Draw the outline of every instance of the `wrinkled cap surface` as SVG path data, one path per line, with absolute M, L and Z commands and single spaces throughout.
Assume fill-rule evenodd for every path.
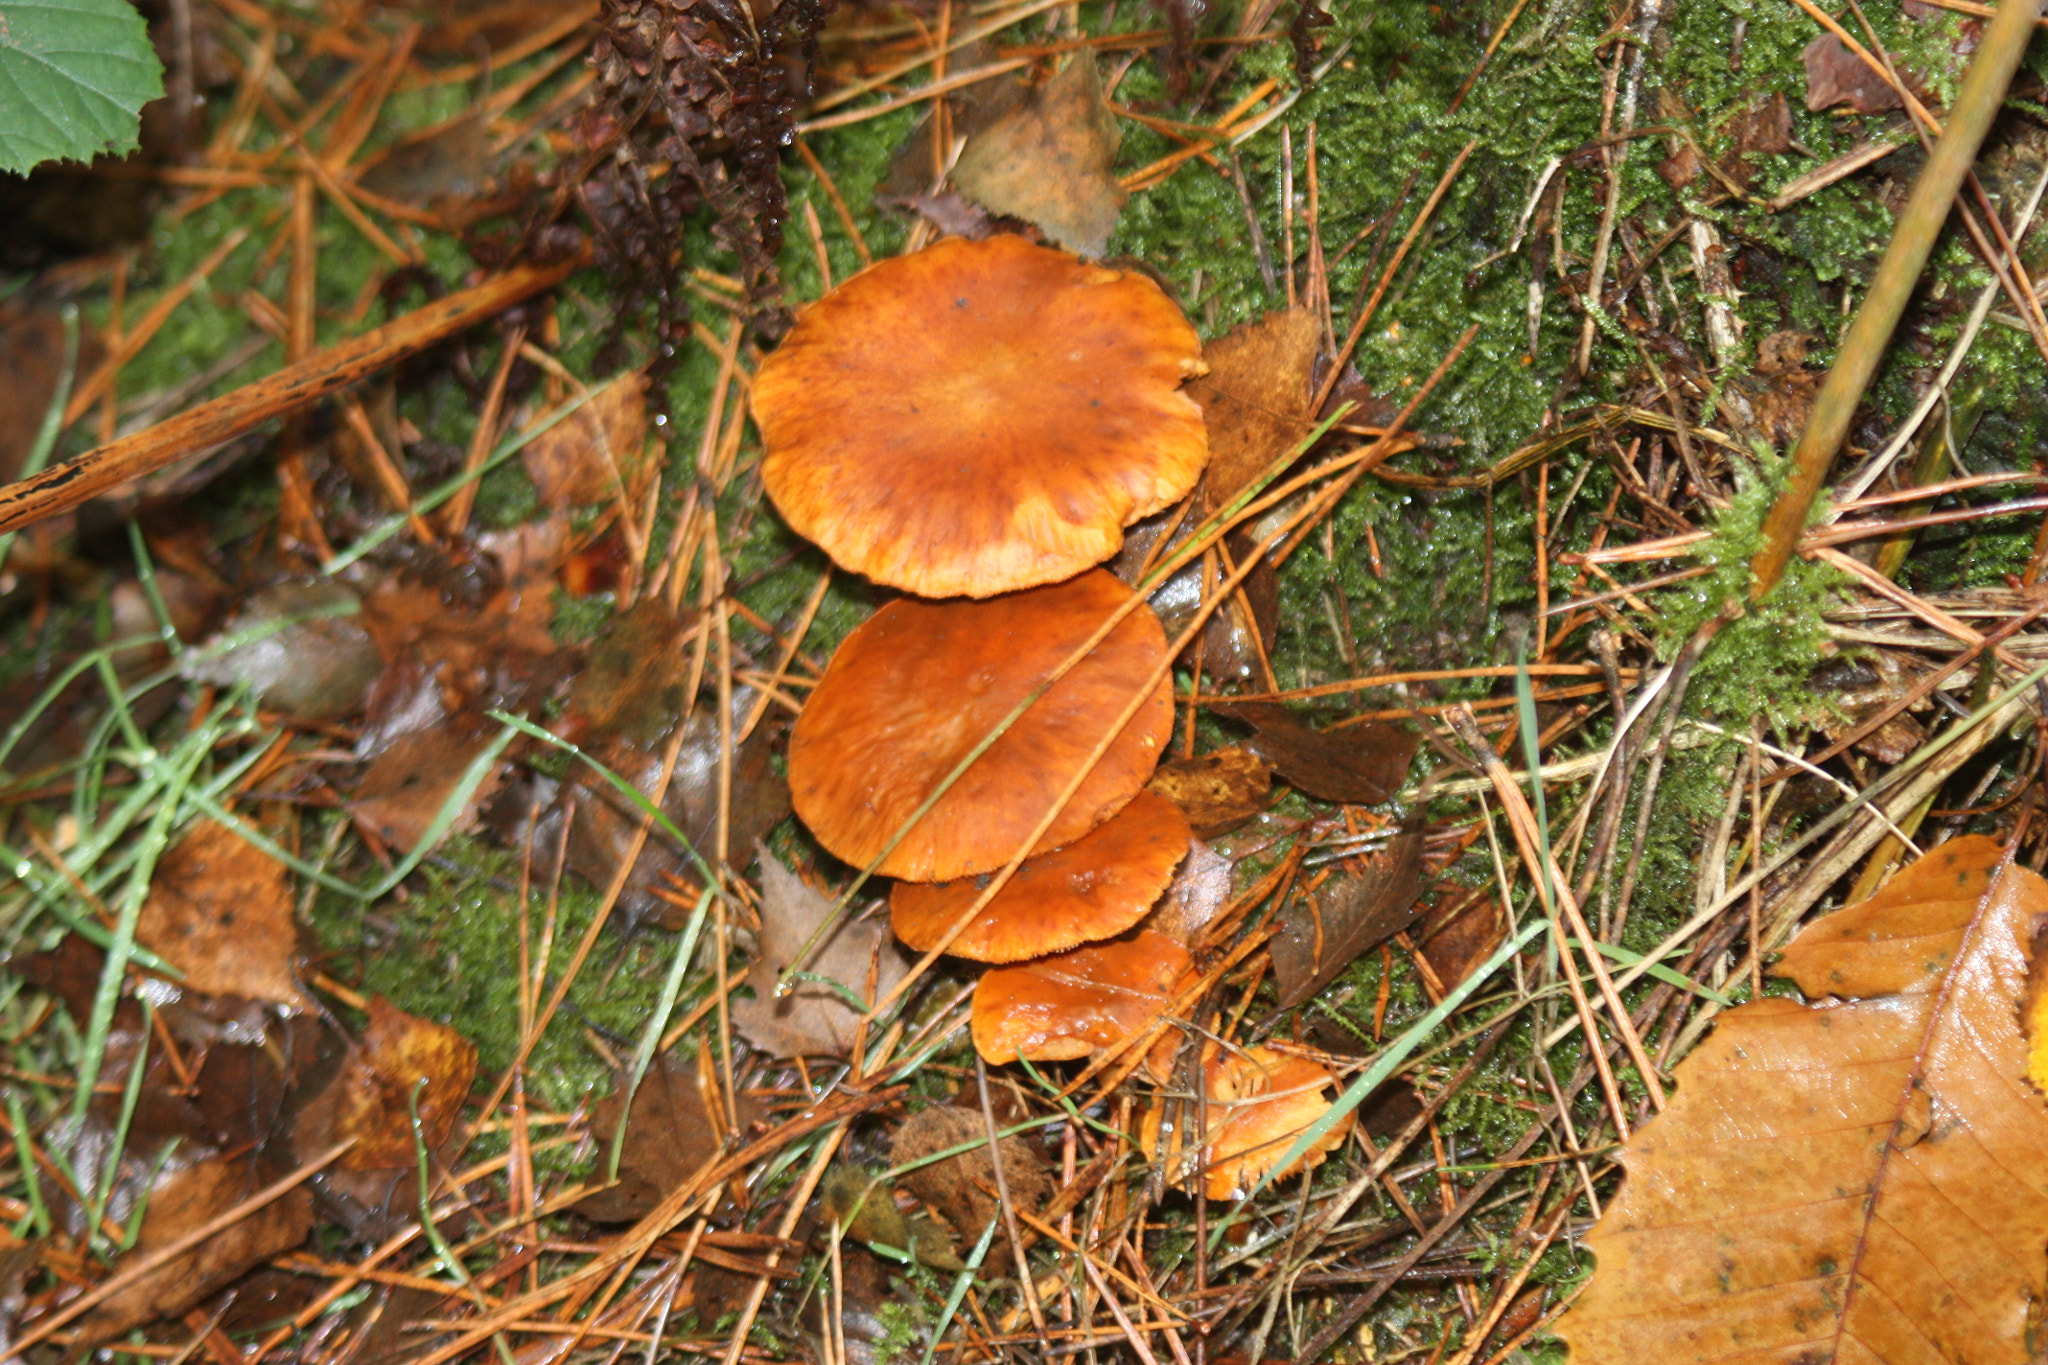
M 977 984 L 971 1008 L 971 1031 L 977 1051 L 990 1063 L 1073 1060 L 1117 1045 L 1148 1028 L 1168 1007 L 1175 987 L 1192 963 L 1186 948 L 1162 934 L 1142 930 L 1130 936 L 1015 965 L 990 968 Z
M 1193 486 L 1208 457 L 1201 409 L 1179 386 L 1202 369 L 1199 338 L 1175 305 L 1153 282 L 1006 235 L 979 242 L 948 238 L 914 254 L 877 263 L 813 305 L 756 374 L 751 402 L 767 448 L 762 467 L 767 490 L 789 524 L 849 570 L 926 597 L 986 596 L 1067 578 L 1116 554 L 1124 526 L 1179 501 Z
M 946 949 L 952 954 L 984 962 L 1013 962 L 1112 937 L 1136 925 L 1172 881 L 1174 870 L 1189 850 L 1192 830 L 1176 805 L 1166 798 L 1146 790 L 1106 823 L 1066 847 L 1027 860 Z M 967 878 L 938 884 L 898 883 L 891 896 L 892 925 L 898 937 L 917 952 L 931 951 L 984 891 L 983 879 Z
M 1145 786 L 1172 726 L 1170 680 L 1160 671 L 1168 648 L 1156 615 L 1139 603 L 1085 658 L 1045 691 L 922 816 L 916 814 L 949 774 L 1117 610 L 1131 600 L 1130 590 L 1099 569 L 1069 581 L 984 601 L 930 602 L 904 598 L 888 604 L 846 638 L 804 708 L 792 735 L 788 766 L 794 809 L 828 850 L 854 867 L 868 867 L 906 824 L 910 831 L 878 865 L 881 874 L 915 882 L 945 880 L 997 869 L 1013 857 L 1107 733 L 1112 742 L 1032 852 L 1044 852 L 1072 842 L 1123 808 Z M 1134 698 L 1144 699 L 1121 730 L 1113 725 Z

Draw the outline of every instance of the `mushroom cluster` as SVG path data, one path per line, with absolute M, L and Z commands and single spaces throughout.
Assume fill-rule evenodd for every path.
M 1203 371 L 1200 340 L 1174 303 L 1150 280 L 1004 235 L 977 242 L 954 239 L 870 267 L 812 306 L 759 370 L 751 390 L 767 491 L 786 520 L 842 566 L 904 592 L 846 637 L 807 702 L 790 738 L 789 777 L 795 810 L 823 846 L 844 861 L 894 879 L 892 926 L 907 945 L 994 964 L 977 986 L 971 1032 L 989 1062 L 1080 1059 L 1152 1028 L 1192 968 L 1184 945 L 1138 926 L 1171 882 L 1193 836 L 1178 805 L 1144 791 L 1173 726 L 1167 642 L 1159 617 L 1101 564 L 1118 553 L 1126 527 L 1187 497 L 1208 458 L 1201 410 L 1180 385 Z M 1030 855 L 991 897 L 989 876 L 1028 848 Z

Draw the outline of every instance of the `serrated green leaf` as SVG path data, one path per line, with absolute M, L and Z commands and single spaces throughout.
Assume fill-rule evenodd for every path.
M 126 0 L 0 0 L 0 170 L 24 173 L 43 161 L 70 159 L 87 161 L 104 150 L 122 154 L 137 146 L 141 106 L 162 94 L 162 72 L 140 13 Z

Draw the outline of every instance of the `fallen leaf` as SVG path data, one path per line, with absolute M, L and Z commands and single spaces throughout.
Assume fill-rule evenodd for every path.
M 635 371 L 609 383 L 569 416 L 534 439 L 520 454 L 544 507 L 559 508 L 609 501 L 640 487 L 644 477 L 659 461 L 648 460 L 648 420 L 644 374 Z
M 1379 945 L 1414 921 L 1421 909 L 1417 902 L 1422 868 L 1423 834 L 1418 824 L 1404 828 L 1361 873 L 1334 877 L 1314 893 L 1296 899 L 1280 916 L 1279 931 L 1270 948 L 1280 1008 L 1292 1008 L 1312 998 L 1361 954 Z
M 618 1162 L 616 1182 L 584 1196 L 574 1206 L 577 1212 L 597 1222 L 634 1221 L 653 1209 L 666 1194 L 694 1175 L 720 1152 L 719 1124 L 706 1105 L 695 1065 L 664 1054 L 649 1068 L 634 1092 Z M 597 1102 L 591 1117 L 591 1131 L 598 1141 L 599 1160 L 592 1179 L 603 1181 L 621 1119 L 627 1112 L 624 1084 Z
M 1727 131 L 1732 138 L 1738 156 L 1755 153 L 1764 154 L 1782 154 L 1792 150 L 1792 127 L 1789 103 L 1782 92 L 1774 92 L 1760 104 L 1742 111 L 1729 123 Z
M 1308 431 L 1312 373 L 1320 341 L 1320 327 L 1311 309 L 1275 310 L 1204 345 L 1203 356 L 1210 373 L 1189 383 L 1186 391 L 1203 409 L 1211 453 L 1203 490 L 1205 513 L 1218 512 L 1283 452 L 1298 442 Z
M 439 725 L 402 734 L 378 752 L 358 782 L 347 808 L 359 828 L 401 852 L 410 852 L 424 839 L 432 824 L 450 800 L 471 764 L 492 745 L 498 726 L 474 715 L 443 717 Z M 488 801 L 505 775 L 502 762 L 476 789 L 457 812 L 449 830 L 463 833 L 475 827 L 479 809 Z
M 1198 838 L 1213 838 L 1238 827 L 1265 809 L 1271 802 L 1272 765 L 1243 746 L 1229 746 L 1190 758 L 1172 760 L 1161 765 L 1148 785 L 1179 805 Z
M 177 1314 L 263 1262 L 300 1244 L 312 1228 L 311 1195 L 298 1186 L 128 1284 L 90 1311 L 79 1323 L 79 1345 L 98 1345 L 135 1327 Z M 214 1158 L 167 1172 L 151 1191 L 138 1242 L 116 1267 L 145 1257 L 240 1203 L 276 1178 L 277 1172 L 267 1170 L 252 1156 L 231 1159 Z
M 2021 1004 L 2037 1022 L 2045 983 L 2027 960 L 2048 906 L 2048 885 L 2028 870 L 2002 866 L 1999 844 L 1973 835 L 1936 847 L 1870 899 L 1817 920 L 1794 940 L 1773 973 L 1791 978 L 1814 1004 L 1773 997 L 1731 1010 L 1678 1070 L 1674 1101 L 1630 1139 L 1621 1157 L 1627 1180 L 1585 1243 L 1599 1260 L 1591 1285 L 1558 1326 L 1577 1364 L 1754 1360 L 1946 1361 L 1959 1365 L 2024 1365 L 2038 1359 L 2034 1323 L 2048 1286 L 2048 1105 L 2027 1074 L 2044 1040 L 2023 1034 Z
M 490 189 L 494 162 L 487 113 L 477 110 L 393 144 L 365 166 L 356 182 L 375 195 L 405 203 L 423 205 L 439 200 L 477 197 Z
M 238 639 L 243 641 L 220 653 L 200 651 L 180 666 L 187 679 L 224 686 L 247 685 L 260 705 L 300 724 L 315 724 L 348 716 L 362 709 L 370 687 L 383 667 L 383 658 L 363 627 L 353 619 L 358 601 L 352 591 L 333 579 L 283 583 L 251 595 L 215 635 L 213 644 Z
M 896 1202 L 892 1185 L 873 1173 L 858 1166 L 835 1162 L 820 1182 L 820 1201 L 826 1220 L 839 1224 L 843 1236 L 901 1254 L 906 1252 L 919 1263 L 943 1271 L 957 1272 L 966 1268 L 945 1228 L 925 1214 L 906 1215 Z
M 1375 721 L 1318 732 L 1288 708 L 1274 703 L 1217 703 L 1210 703 L 1211 710 L 1253 726 L 1254 734 L 1243 746 L 1271 763 L 1280 778 L 1312 797 L 1345 804 L 1377 804 L 1388 800 L 1400 789 L 1419 741 L 1415 733 L 1398 725 Z
M 961 1245 L 972 1245 L 1000 1212 L 995 1169 L 987 1146 L 988 1124 L 977 1103 L 976 1107 L 934 1106 L 915 1113 L 900 1127 L 891 1145 L 891 1161 L 898 1168 L 968 1142 L 980 1145 L 905 1172 L 900 1182 L 951 1227 Z M 1045 1162 L 1021 1134 L 1000 1139 L 1004 1183 L 1015 1208 L 1036 1215 L 1053 1194 L 1055 1182 Z
M 1232 898 L 1234 863 L 1199 838 L 1190 841 L 1189 850 L 1163 897 L 1139 927 L 1167 936 L 1190 948 Z
M 1270 558 L 1260 560 L 1211 614 L 1202 634 L 1201 659 L 1206 681 L 1216 679 L 1246 681 L 1257 675 L 1263 659 L 1269 659 L 1277 636 L 1279 613 L 1278 573 Z M 1219 559 L 1207 563 L 1196 559 L 1155 587 L 1148 601 L 1158 615 L 1169 639 L 1177 639 L 1207 602 L 1222 592 L 1230 574 L 1229 567 Z M 1129 581 L 1135 580 L 1135 565 L 1141 562 L 1152 541 L 1141 535 L 1127 536 L 1125 551 L 1109 566 Z M 1242 532 L 1231 532 L 1223 543 L 1237 565 L 1256 548 Z M 1185 522 L 1175 532 L 1174 544 L 1184 539 L 1190 528 Z M 1182 658 L 1191 663 L 1192 648 Z
M 1464 981 L 1505 939 L 1507 927 L 1498 902 L 1489 896 L 1467 902 L 1438 927 L 1433 925 L 1425 934 L 1418 930 L 1419 948 L 1441 986 L 1447 991 Z
M 159 860 L 136 925 L 136 939 L 181 971 L 185 988 L 211 995 L 227 995 L 305 1009 L 310 1003 L 297 984 L 293 969 L 297 940 L 288 876 L 284 865 L 222 824 L 202 820 Z
M 1845 104 L 1854 112 L 1868 115 L 1904 107 L 1898 90 L 1829 32 L 1812 39 L 1801 54 L 1807 76 L 1806 107 L 1813 112 Z M 1915 83 L 1908 73 L 1900 69 L 1900 77 L 1910 89 Z
M 997 214 L 1031 222 L 1060 246 L 1086 256 L 1101 257 L 1126 197 L 1111 170 L 1121 138 L 1117 122 L 1104 101 L 1094 56 L 1085 49 L 1042 86 L 1019 89 L 1015 102 L 970 136 L 953 170 L 953 179 L 966 196 Z
M 293 1137 L 299 1154 L 307 1156 L 331 1143 L 354 1139 L 356 1144 L 335 1163 L 339 1169 L 358 1172 L 415 1169 L 420 1142 L 432 1152 L 450 1137 L 477 1070 L 477 1048 L 451 1028 L 405 1013 L 379 995 L 369 1000 L 367 1025 L 327 1088 L 299 1114 Z
M 810 979 L 795 980 L 787 996 L 777 999 L 775 993 L 780 974 L 797 959 L 815 932 L 832 917 L 834 900 L 813 889 L 763 848 L 758 852 L 762 875 L 759 952 L 746 977 L 754 998 L 731 1002 L 733 1026 L 753 1045 L 776 1056 L 847 1055 L 864 1012 L 850 1003 L 854 1000 L 875 1001 L 906 974 L 910 962 L 889 931 L 886 917 L 841 916 L 802 970 Z

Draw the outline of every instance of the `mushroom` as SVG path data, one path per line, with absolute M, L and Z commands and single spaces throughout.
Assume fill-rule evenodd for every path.
M 1126 526 L 1181 499 L 1193 487 L 1208 457 L 1201 409 L 1179 386 L 1204 371 L 1197 334 L 1165 293 L 1144 276 L 1102 267 L 1010 235 L 975 242 L 947 238 L 922 251 L 874 264 L 810 307 L 759 371 L 752 386 L 753 411 L 767 447 L 762 466 L 766 489 L 790 525 L 846 568 L 920 595 L 983 597 L 1067 578 L 1116 554 Z
M 1146 790 L 1102 826 L 1065 847 L 1026 861 L 953 940 L 946 950 L 961 957 L 1006 964 L 1118 935 L 1140 921 L 1170 882 L 1193 837 L 1186 819 L 1171 800 Z M 898 937 L 918 953 L 935 949 L 986 888 L 986 880 L 971 878 L 939 884 L 897 883 L 891 898 L 892 923 Z
M 1264 1045 L 1210 1059 L 1205 1066 L 1208 1140 L 1203 1151 L 1202 1179 L 1210 1199 L 1242 1199 L 1276 1166 L 1302 1133 L 1333 1106 L 1324 1091 L 1337 1083 L 1331 1072 L 1314 1062 Z M 1354 1116 L 1347 1114 L 1274 1178 L 1285 1178 L 1317 1166 L 1349 1135 Z M 1148 1151 L 1157 1148 L 1158 1109 L 1147 1120 L 1145 1138 Z
M 788 762 L 794 808 L 824 846 L 847 863 L 911 881 L 938 881 L 996 869 L 1015 856 L 1127 707 L 1143 699 L 1030 853 L 1042 853 L 1077 839 L 1120 810 L 1145 786 L 1172 726 L 1164 631 L 1149 609 L 1139 604 L 1066 674 L 1047 685 L 1054 671 L 1132 596 L 1117 578 L 1097 569 L 1070 581 L 980 601 L 929 602 L 906 598 L 888 604 L 846 638 L 809 699 L 792 733 Z M 1042 686 L 1046 691 L 919 817 L 935 790 L 1012 712 Z
M 1074 1060 L 1114 1046 L 1144 1031 L 1164 1012 L 1177 985 L 1191 966 L 1191 957 L 1179 943 L 1159 933 L 1142 930 L 1130 936 L 1015 965 L 990 968 L 977 984 L 971 1009 L 971 1032 L 976 1048 L 987 1062 Z

